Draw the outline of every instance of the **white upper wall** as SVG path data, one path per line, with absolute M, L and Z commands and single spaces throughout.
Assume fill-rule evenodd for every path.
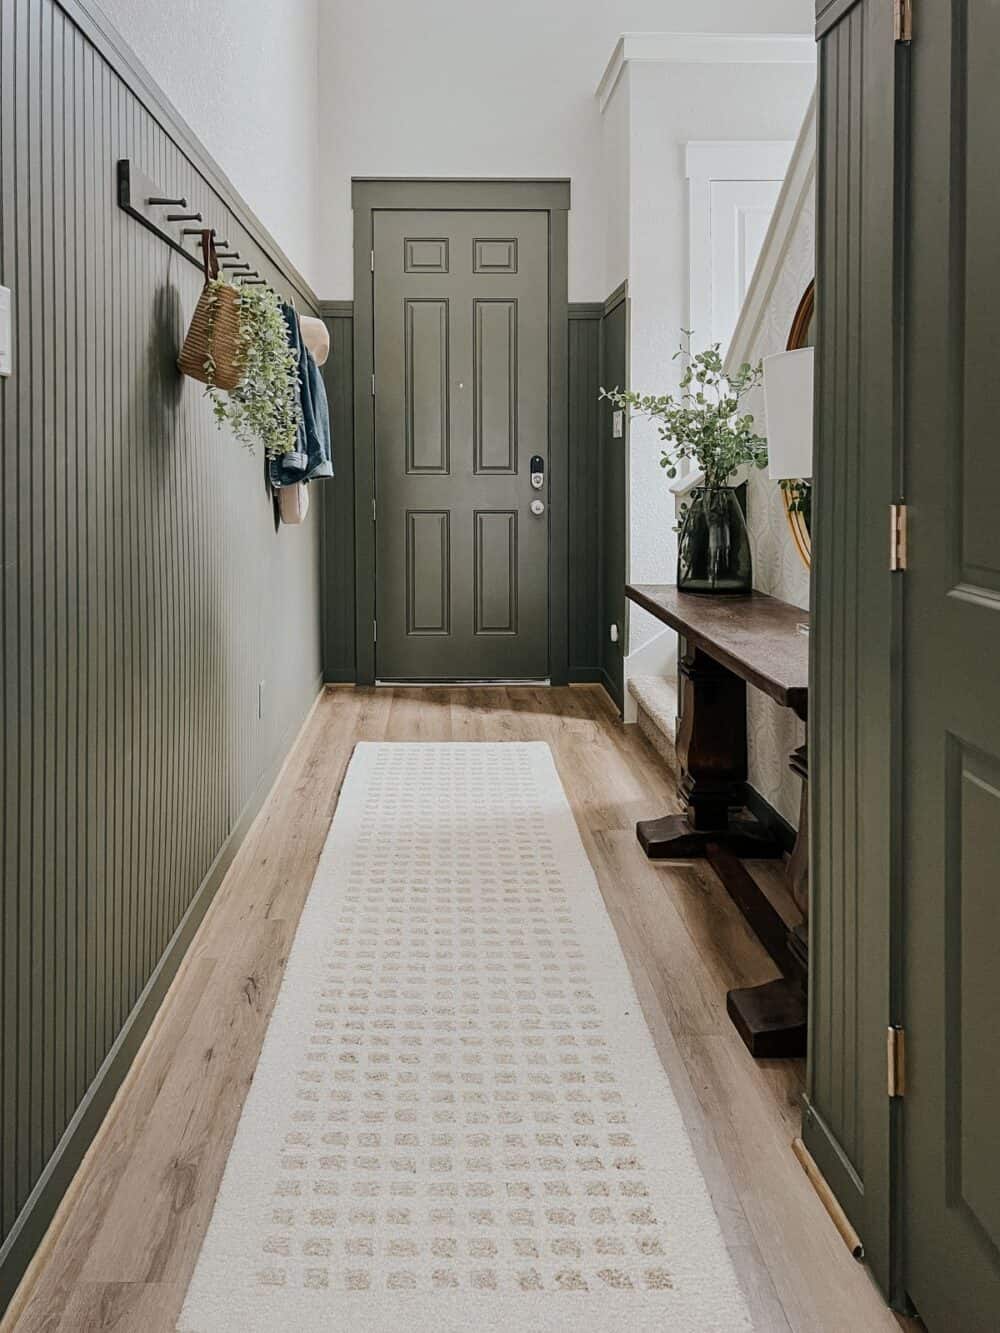
M 484 0 L 321 0 L 320 45 L 322 136 L 321 232 L 318 287 L 324 298 L 349 299 L 353 296 L 351 176 L 554 176 L 571 178 L 569 297 L 575 302 L 602 299 L 618 279 L 605 270 L 606 197 L 609 187 L 602 170 L 602 125 L 595 90 L 619 35 L 625 31 L 812 32 L 814 15 L 813 0 L 542 0 L 509 0 L 503 7 Z
M 604 145 L 607 179 L 621 175 L 620 125 L 627 124 L 627 169 L 608 232 L 607 276 L 609 287 L 629 279 L 629 387 L 647 394 L 676 391 L 681 366 L 672 359 L 686 329 L 691 328 L 690 285 L 689 185 L 685 161 L 687 145 L 695 141 L 786 141 L 791 151 L 816 81 L 812 42 L 797 43 L 777 62 L 763 63 L 752 50 L 753 44 L 737 42 L 738 55 L 723 49 L 724 59 L 715 64 L 708 49 L 693 63 L 686 43 L 663 39 L 633 44 L 642 54 L 628 61 L 606 105 Z M 674 498 L 659 463 L 661 448 L 656 425 L 636 415 L 629 429 L 629 581 L 637 583 L 671 583 L 675 579 L 677 542 L 674 532 Z M 629 610 L 628 652 L 636 652 L 663 630 L 659 623 L 639 608 Z M 711 343 L 711 331 L 694 329 L 692 341 L 696 352 Z
M 319 11 L 322 0 L 99 0 L 109 18 L 257 216 L 314 289 L 319 286 Z

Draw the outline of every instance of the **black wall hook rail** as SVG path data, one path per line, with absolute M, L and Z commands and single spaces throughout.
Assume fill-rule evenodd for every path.
M 136 219 L 200 270 L 203 266 L 200 251 L 193 253 L 184 247 L 184 237 L 181 229 L 167 221 L 163 208 L 177 206 L 187 207 L 187 201 L 166 196 L 158 184 L 139 170 L 127 159 L 121 159 L 117 165 L 118 206 Z
M 138 221 L 186 259 L 201 272 L 203 265 L 200 242 L 202 228 L 182 227 L 179 223 L 202 219 L 202 213 L 175 214 L 165 213 L 165 208 L 188 207 L 187 199 L 167 197 L 159 185 L 139 169 L 128 159 L 120 159 L 117 165 L 117 201 L 120 208 Z M 257 272 L 247 261 L 223 263 L 221 267 L 236 270 L 232 277 L 254 276 L 256 283 L 271 286 L 266 280 L 257 276 Z M 231 249 L 227 240 L 216 240 L 217 253 L 230 261 L 239 261 L 239 250 Z M 185 248 L 186 237 L 198 237 L 195 251 Z

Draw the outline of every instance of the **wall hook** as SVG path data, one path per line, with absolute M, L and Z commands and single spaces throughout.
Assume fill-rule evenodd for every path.
M 202 215 L 199 211 L 194 213 L 178 214 L 168 214 L 166 220 L 169 222 L 177 222 L 193 220 L 202 221 Z
M 159 196 L 153 196 L 146 199 L 147 206 L 178 206 L 186 208 L 189 205 L 187 199 L 182 197 L 178 198 L 171 198 Z

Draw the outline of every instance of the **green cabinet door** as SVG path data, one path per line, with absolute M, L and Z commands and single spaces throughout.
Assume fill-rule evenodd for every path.
M 548 302 L 549 223 L 547 212 L 379 210 L 374 217 L 374 303 L 377 677 L 385 680 L 544 679 L 548 674 L 548 441 L 549 423 Z
M 1000 1155 L 996 1152 L 1000 1085 L 996 1019 L 1000 1010 L 1000 596 L 1000 378 L 996 369 L 1000 343 L 1000 171 L 996 152 L 1000 119 L 1000 5 L 993 0 L 938 0 L 919 7 L 912 49 L 910 215 L 905 358 L 905 493 L 909 514 L 909 561 L 905 576 L 902 927 L 908 1086 L 903 1100 L 905 1284 L 932 1333 L 991 1333 L 1000 1327 Z

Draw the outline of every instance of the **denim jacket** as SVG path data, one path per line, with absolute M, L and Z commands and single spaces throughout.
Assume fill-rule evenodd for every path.
M 270 461 L 269 473 L 272 486 L 278 488 L 296 483 L 334 475 L 331 457 L 331 439 L 328 403 L 322 375 L 314 359 L 302 340 L 297 314 L 291 306 L 283 305 L 282 311 L 287 327 L 289 344 L 297 358 L 300 401 L 302 410 L 296 449 Z

